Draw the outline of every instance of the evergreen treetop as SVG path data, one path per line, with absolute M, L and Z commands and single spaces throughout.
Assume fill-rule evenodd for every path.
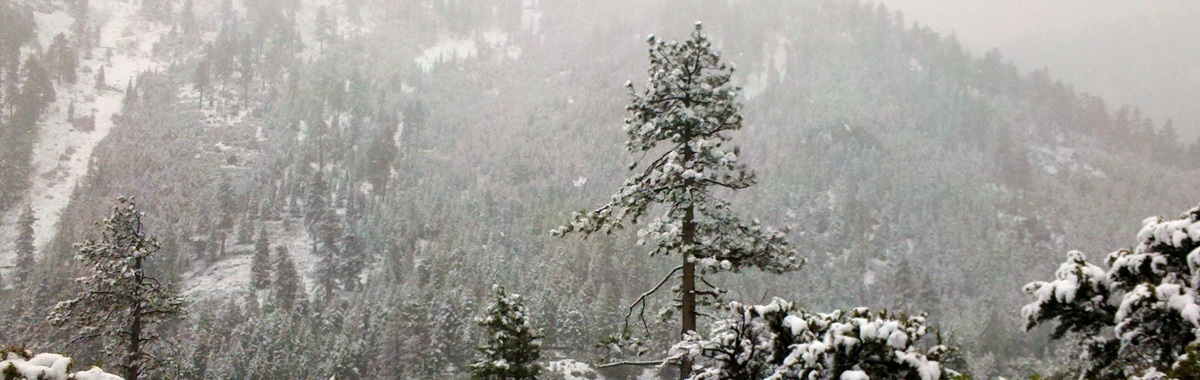
M 535 379 L 541 369 L 537 361 L 540 357 L 541 343 L 541 333 L 531 325 L 522 297 L 518 294 L 509 294 L 500 285 L 492 285 L 493 302 L 488 307 L 483 316 L 477 318 L 476 322 L 486 330 L 486 343 L 478 348 L 480 354 L 470 366 L 473 379 L 499 380 L 504 379 Z
M 621 186 L 608 203 L 592 211 L 575 213 L 570 224 L 555 230 L 554 234 L 610 232 L 624 228 L 626 222 L 637 225 L 656 203 L 667 206 L 638 232 L 639 244 L 654 243 L 651 256 L 680 252 L 703 263 L 707 271 L 733 271 L 753 267 L 772 272 L 796 270 L 802 262 L 788 244 L 782 232 L 762 225 L 756 220 L 746 221 L 732 215 L 729 202 L 717 197 L 717 188 L 736 190 L 754 185 L 754 175 L 738 157 L 739 149 L 726 147 L 729 132 L 741 129 L 743 119 L 736 98 L 738 88 L 729 83 L 734 68 L 720 60 L 698 23 L 691 39 L 684 42 L 665 41 L 651 35 L 649 79 L 645 92 L 637 93 L 631 82 L 627 84 L 632 102 L 626 107 L 633 117 L 625 119 L 624 130 L 629 138 L 625 146 L 633 154 L 644 154 L 663 146 L 668 149 L 647 163 Z M 690 225 L 695 241 L 685 242 L 685 225 Z M 635 161 L 629 168 L 635 170 L 644 163 Z

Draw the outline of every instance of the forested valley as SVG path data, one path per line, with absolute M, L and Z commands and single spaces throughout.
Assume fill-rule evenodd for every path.
M 1200 265 L 1200 143 L 1184 140 L 1172 122 L 1074 89 L 1047 70 L 1014 66 L 999 50 L 969 51 L 954 37 L 875 2 L 853 0 L 769 1 L 189 0 L 0 0 L 0 346 L 3 379 L 517 379 L 1058 379 L 1200 379 L 1200 307 L 1196 303 Z

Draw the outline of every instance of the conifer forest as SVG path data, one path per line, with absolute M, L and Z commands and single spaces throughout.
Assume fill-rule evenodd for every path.
M 930 0 L 0 0 L 0 380 L 278 379 L 837 380 L 1093 379 L 1200 380 L 1200 70 L 1200 5 L 1187 1 L 1006 2 Z

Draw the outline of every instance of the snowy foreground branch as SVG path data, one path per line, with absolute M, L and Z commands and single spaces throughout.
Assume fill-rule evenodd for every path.
M 654 360 L 632 361 L 617 361 L 596 365 L 596 368 L 600 369 L 624 366 L 660 366 L 673 363 L 678 361 L 677 358 L 666 358 L 668 359 Z
M 1200 344 L 1200 306 L 1196 301 L 1200 277 L 1200 206 L 1189 210 L 1175 220 L 1166 221 L 1159 217 L 1147 218 L 1137 236 L 1138 243 L 1132 250 L 1124 249 L 1109 254 L 1107 258 L 1108 271 L 1088 262 L 1084 254 L 1078 251 L 1071 251 L 1055 273 L 1055 280 L 1048 282 L 1033 282 L 1024 287 L 1034 300 L 1021 309 L 1027 330 L 1054 319 L 1058 324 L 1052 336 L 1059 339 L 1069 333 L 1079 336 L 1081 350 L 1080 376 L 1091 379 L 1140 379 L 1195 378 L 1200 375 Z
M 0 354 L 5 358 L 0 363 L 0 374 L 6 380 L 124 380 L 119 376 L 107 373 L 97 367 L 92 367 L 86 371 L 69 373 L 74 363 L 72 359 L 58 354 L 46 353 L 34 355 L 31 351 L 17 349 L 19 350 L 1 350 Z
M 941 345 L 922 345 L 920 341 L 929 331 L 924 316 L 910 316 L 881 312 L 873 313 L 865 308 L 858 308 L 848 313 L 838 310 L 831 313 L 816 314 L 795 308 L 793 303 L 777 298 L 767 305 L 746 305 L 731 303 L 729 317 L 716 321 L 708 338 L 692 332 L 671 349 L 672 356 L 692 358 L 695 363 L 693 380 L 741 379 L 911 379 L 934 380 L 959 376 L 955 371 L 944 368 L 940 360 L 951 350 Z

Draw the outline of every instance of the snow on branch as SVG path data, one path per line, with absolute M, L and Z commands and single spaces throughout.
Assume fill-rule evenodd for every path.
M 707 338 L 693 332 L 672 348 L 671 355 L 691 357 L 696 362 L 694 380 L 742 378 L 769 379 L 868 379 L 912 379 L 933 380 L 958 374 L 944 367 L 939 360 L 951 351 L 946 346 L 921 344 L 922 338 L 931 332 L 923 315 L 913 316 L 883 312 L 872 313 L 867 308 L 858 308 L 848 312 L 812 313 L 798 309 L 790 302 L 777 298 L 766 305 L 730 304 L 729 316 L 716 322 Z
M 1021 309 L 1027 330 L 1052 320 L 1058 322 L 1052 337 L 1060 338 L 1069 333 L 1078 333 L 1085 378 L 1122 379 L 1144 374 L 1144 378 L 1166 378 L 1164 374 L 1188 360 L 1187 350 L 1196 348 L 1195 342 L 1200 341 L 1200 306 L 1196 301 L 1200 276 L 1200 207 L 1194 207 L 1173 221 L 1155 217 L 1145 219 L 1137 236 L 1137 244 L 1131 249 L 1122 249 L 1107 255 L 1108 271 L 1088 262 L 1081 252 L 1071 251 L 1055 273 L 1055 281 L 1028 283 L 1024 289 L 1034 300 Z

